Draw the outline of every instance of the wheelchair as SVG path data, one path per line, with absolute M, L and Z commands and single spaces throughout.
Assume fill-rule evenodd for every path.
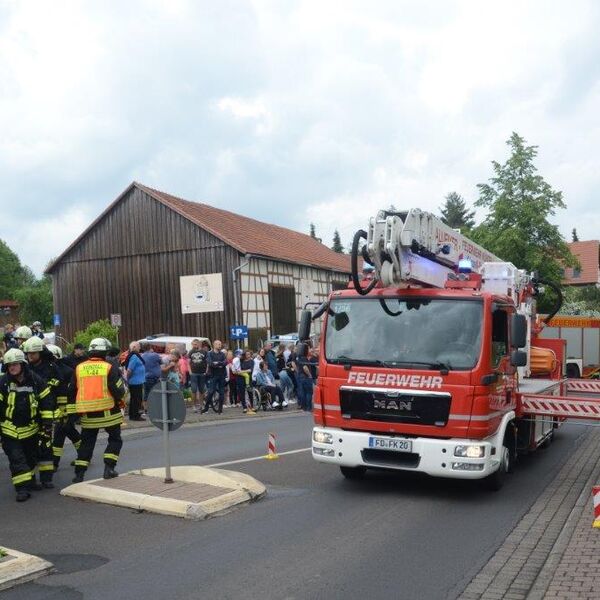
M 264 411 L 273 410 L 271 393 L 261 387 L 253 387 L 252 389 L 254 409 L 256 411 L 262 410 Z

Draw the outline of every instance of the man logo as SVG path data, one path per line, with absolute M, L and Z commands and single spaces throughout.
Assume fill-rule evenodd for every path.
M 376 398 L 373 402 L 373 408 L 376 409 L 392 410 L 399 411 L 412 411 L 412 401 L 392 400 L 376 400 Z

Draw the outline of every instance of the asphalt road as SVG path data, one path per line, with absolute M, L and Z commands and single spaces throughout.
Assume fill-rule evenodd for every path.
M 490 493 L 469 482 L 455 482 L 411 474 L 369 472 L 364 481 L 350 482 L 343 479 L 336 468 L 314 462 L 308 451 L 285 455 L 277 461 L 258 460 L 233 464 L 229 468 L 249 473 L 269 486 L 266 499 L 205 522 L 193 522 L 63 498 L 54 491 L 38 492 L 30 502 L 15 504 L 4 457 L 0 458 L 0 544 L 46 557 L 57 565 L 57 573 L 2 594 L 2 599 L 116 599 L 277 598 L 396 598 L 421 599 L 456 598 L 525 513 L 579 442 L 585 428 L 567 424 L 559 431 L 551 448 L 523 459 L 500 492 Z M 267 431 L 277 432 L 280 451 L 308 448 L 312 420 L 305 414 L 292 414 L 282 417 L 183 429 L 173 434 L 174 464 L 209 464 L 257 456 L 265 453 Z M 161 434 L 154 429 L 127 435 L 119 469 L 161 465 Z M 66 459 L 55 480 L 59 486 L 68 484 L 72 475 Z M 90 478 L 101 474 L 101 448 L 97 448 Z

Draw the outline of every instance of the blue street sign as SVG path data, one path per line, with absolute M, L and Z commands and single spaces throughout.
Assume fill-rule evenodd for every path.
M 53 317 L 53 322 L 54 326 L 60 326 L 61 324 L 61 319 L 60 314 L 54 314 Z
M 242 340 L 248 338 L 248 327 L 245 325 L 234 325 L 230 327 L 230 338 L 236 340 Z

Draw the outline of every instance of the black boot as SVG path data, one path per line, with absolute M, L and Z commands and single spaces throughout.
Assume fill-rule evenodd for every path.
M 119 474 L 115 471 L 113 467 L 109 465 L 105 465 L 103 477 L 105 479 L 109 479 L 113 478 L 118 477 Z
M 54 485 L 52 481 L 42 481 L 41 486 L 42 484 L 43 489 L 54 489 Z
M 31 496 L 30 492 L 24 489 L 21 489 L 17 491 L 16 496 L 16 501 L 19 502 L 23 502 L 29 499 Z
M 84 478 L 84 472 L 82 471 L 75 471 L 75 475 L 73 479 L 72 480 L 73 483 L 79 483 L 83 482 Z

